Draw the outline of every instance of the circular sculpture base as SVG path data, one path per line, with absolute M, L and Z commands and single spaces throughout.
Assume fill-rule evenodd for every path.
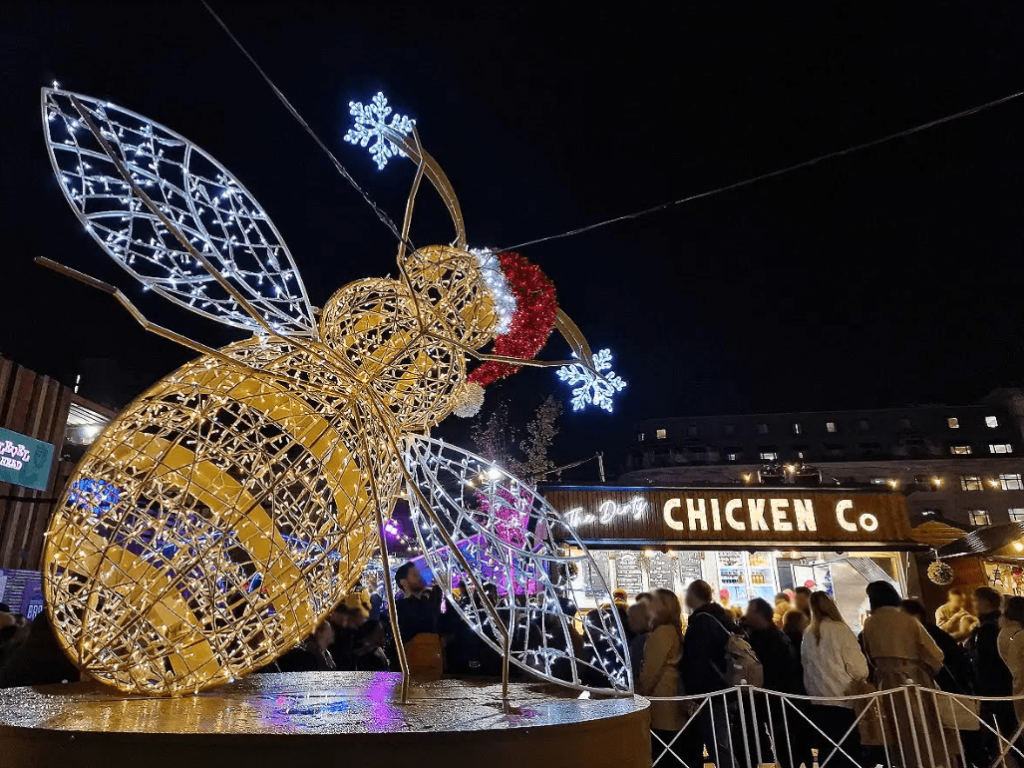
M 387 765 L 420 768 L 484 765 L 488 768 L 520 768 L 557 758 L 570 758 L 578 765 L 635 768 L 650 765 L 648 701 L 640 698 L 581 700 L 532 684 L 512 684 L 507 702 L 502 702 L 500 685 L 446 679 L 412 687 L 407 704 L 400 703 L 400 676 L 392 673 L 295 673 L 256 675 L 212 691 L 181 698 L 130 697 L 92 683 L 0 690 L 0 766 L 30 766 L 34 768 L 144 765 L 149 768 L 251 768 L 264 765 L 296 765 L 298 759 L 319 758 L 349 765 Z

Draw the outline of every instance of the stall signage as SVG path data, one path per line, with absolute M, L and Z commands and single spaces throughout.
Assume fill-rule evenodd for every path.
M 672 489 L 631 490 L 552 488 L 545 493 L 546 498 L 584 540 L 696 540 L 709 543 L 731 542 L 776 544 L 823 543 L 880 543 L 909 540 L 909 524 L 904 497 L 900 494 L 835 491 L 767 489 L 750 490 Z
M 0 427 L 0 483 L 8 483 L 38 490 L 47 490 L 54 451 L 54 446 Z

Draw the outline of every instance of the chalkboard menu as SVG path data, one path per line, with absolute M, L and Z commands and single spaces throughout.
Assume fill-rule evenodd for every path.
M 584 593 L 589 596 L 602 596 L 604 593 L 604 587 L 601 580 L 603 576 L 604 584 L 608 584 L 610 590 L 609 567 L 608 554 L 604 552 L 591 552 L 592 557 L 592 561 L 586 564 L 586 580 L 584 589 Z
M 652 555 L 650 559 L 649 574 L 649 578 L 650 590 L 661 588 L 675 591 L 676 587 L 675 583 L 676 579 L 676 560 L 661 552 Z
M 643 591 L 643 585 L 642 574 L 638 554 L 631 552 L 624 551 L 618 553 L 616 560 L 616 588 L 625 590 L 630 598 L 638 593 Z
M 700 552 L 678 552 L 679 577 L 683 585 L 687 585 L 691 581 L 702 579 L 702 572 L 700 556 Z

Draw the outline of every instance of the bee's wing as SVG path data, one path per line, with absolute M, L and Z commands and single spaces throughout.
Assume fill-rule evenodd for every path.
M 404 437 L 403 459 L 415 489 L 410 489 L 409 502 L 428 564 L 450 596 L 452 583 L 459 580 L 462 568 L 433 528 L 424 504 L 463 553 L 480 584 L 494 583 L 503 594 L 497 608 L 511 635 L 510 662 L 550 681 L 587 690 L 627 693 L 633 688 L 624 630 L 616 609 L 592 611 L 581 624 L 563 613 L 564 600 L 579 605 L 583 596 L 573 585 L 580 573 L 591 572 L 585 590 L 600 605 L 614 605 L 609 590 L 601 577 L 584 545 L 557 512 L 533 489 L 490 462 L 444 442 L 420 436 Z M 480 600 L 449 601 L 483 640 L 500 653 L 500 635 L 489 627 L 491 620 Z M 513 594 L 526 596 L 517 600 L 508 594 L 510 587 Z M 559 554 L 572 548 L 573 554 Z
M 45 87 L 42 92 L 43 121 L 49 154 L 62 191 L 89 233 L 111 257 L 145 286 L 188 309 L 228 325 L 256 331 L 261 327 L 189 252 L 175 235 L 183 235 L 234 287 L 273 329 L 284 335 L 315 336 L 316 325 L 303 283 L 288 249 L 266 213 L 239 181 L 213 158 L 184 137 L 140 115 L 91 97 Z M 77 100 L 132 180 L 152 201 L 178 232 L 171 231 L 133 190 L 101 143 L 96 138 L 71 99 Z

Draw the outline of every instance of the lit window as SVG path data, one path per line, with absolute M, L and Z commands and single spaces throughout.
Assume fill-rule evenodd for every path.
M 865 431 L 869 429 L 870 425 L 868 420 L 864 419 L 860 419 L 858 422 L 858 427 L 861 431 Z
M 993 454 L 1008 454 L 1012 453 L 1012 445 L 1007 443 L 1001 444 L 989 444 L 989 451 Z
M 728 453 L 727 456 L 727 460 L 730 461 L 737 461 L 738 457 L 738 453 Z
M 937 514 L 937 510 L 931 509 L 925 509 L 921 511 L 922 516 L 928 517 L 933 516 Z
M 826 423 L 826 429 L 828 433 L 836 433 L 837 431 L 836 423 L 831 421 Z
M 778 453 L 769 451 L 762 451 L 760 454 L 760 458 L 763 460 L 778 460 Z
M 985 526 L 990 525 L 990 517 L 988 511 L 983 509 L 968 510 L 969 520 L 971 525 L 980 526 Z
M 952 455 L 969 455 L 972 453 L 972 449 L 970 445 L 952 445 L 950 448 Z
M 976 475 L 961 475 L 960 478 L 961 489 L 964 491 L 979 491 L 984 490 L 984 485 L 982 479 Z
M 1011 522 L 1024 522 L 1024 508 L 1008 508 L 1009 517 Z
M 666 439 L 667 435 L 666 429 L 656 429 L 656 439 L 661 440 Z
M 887 485 L 887 478 L 872 478 L 870 482 L 874 485 Z
M 642 443 L 645 439 L 645 433 L 641 432 L 637 434 L 637 441 Z
M 986 426 L 990 428 L 997 428 L 999 425 L 998 418 L 995 416 L 986 416 L 985 419 Z
M 951 417 L 947 419 L 948 428 L 953 429 L 959 429 L 959 424 L 957 417 Z
M 689 437 L 696 437 L 698 433 L 698 428 L 694 425 L 690 425 L 687 429 L 687 433 Z
M 1024 482 L 1022 482 L 1022 475 L 1019 473 L 1010 473 L 1006 474 L 1000 474 L 999 477 L 1000 485 L 1003 490 L 1024 490 Z
M 798 435 L 802 434 L 802 428 L 800 423 L 793 423 L 792 428 L 793 434 Z
M 798 450 L 797 455 L 799 459 L 804 459 L 805 457 L 805 452 L 803 451 L 799 451 Z
M 758 434 L 769 434 L 769 429 L 767 423 L 760 423 L 756 425 Z

